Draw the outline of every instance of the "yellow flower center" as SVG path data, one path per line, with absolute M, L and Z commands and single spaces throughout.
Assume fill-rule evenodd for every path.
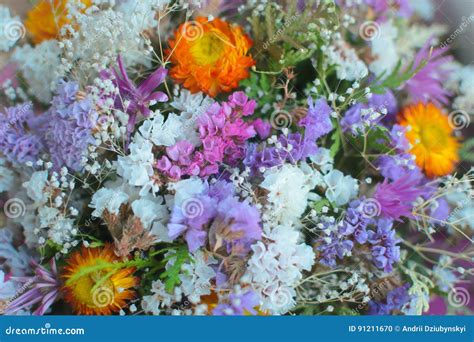
M 422 128 L 420 134 L 421 139 L 421 143 L 428 149 L 433 149 L 442 148 L 447 142 L 447 136 L 443 129 L 435 125 L 429 125 Z
M 225 42 L 213 31 L 206 33 L 191 46 L 190 51 L 193 57 L 195 62 L 199 65 L 205 65 L 215 63 L 220 57 L 224 48 Z
M 72 290 L 77 301 L 90 307 L 104 307 L 114 303 L 114 283 L 109 279 L 103 281 L 100 286 L 97 286 L 94 290 L 94 286 L 99 282 L 101 278 L 105 276 L 105 273 L 101 272 L 94 272 L 80 278 L 75 282 Z

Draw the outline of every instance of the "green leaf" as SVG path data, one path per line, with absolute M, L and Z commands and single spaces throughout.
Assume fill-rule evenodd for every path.
M 321 213 L 323 207 L 331 207 L 331 202 L 327 199 L 322 199 L 318 201 L 313 203 L 313 208 L 317 213 Z
M 333 159 L 335 157 L 339 150 L 341 146 L 341 141 L 340 128 L 338 127 L 333 133 L 331 136 L 331 139 L 332 143 L 330 149 L 330 155 Z
M 192 257 L 189 253 L 187 246 L 183 245 L 181 246 L 175 248 L 177 249 L 170 250 L 170 254 L 165 257 L 164 260 L 169 265 L 168 269 L 163 272 L 160 277 L 164 282 L 166 290 L 170 293 L 172 293 L 175 287 L 181 283 L 181 281 L 179 277 L 182 273 L 181 267 L 187 262 L 191 262 L 193 261 Z

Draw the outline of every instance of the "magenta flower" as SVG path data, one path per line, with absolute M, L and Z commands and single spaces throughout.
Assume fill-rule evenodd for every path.
M 35 261 L 32 261 L 32 267 L 34 270 L 34 276 L 26 277 L 12 277 L 12 280 L 21 284 L 24 291 L 15 299 L 9 303 L 5 314 L 11 314 L 23 309 L 31 307 L 37 304 L 40 304 L 32 313 L 35 315 L 43 315 L 58 297 L 59 291 L 61 285 L 59 279 L 56 264 L 54 258 L 49 261 L 50 271 L 40 265 Z
M 430 56 L 432 38 L 430 38 L 420 50 L 415 57 L 414 63 L 412 69 L 413 71 L 420 66 L 423 61 L 427 61 L 426 65 L 419 70 L 418 73 L 405 83 L 404 87 L 411 97 L 414 102 L 424 102 L 422 103 L 432 102 L 438 106 L 445 105 L 449 103 L 448 97 L 452 94 L 442 86 L 448 80 L 451 70 L 445 65 L 453 60 L 452 56 L 445 56 L 446 48 L 437 48 L 433 49 Z
M 160 91 L 154 91 L 164 80 L 167 74 L 167 70 L 165 68 L 161 67 L 156 70 L 145 80 L 137 87 L 129 78 L 125 69 L 121 56 L 119 55 L 117 60 L 119 71 L 118 73 L 114 68 L 112 71 L 114 77 L 113 81 L 116 87 L 118 87 L 120 94 L 115 100 L 115 106 L 129 114 L 129 120 L 127 128 L 129 133 L 133 130 L 138 113 L 147 116 L 150 114 L 149 106 L 156 102 L 164 102 L 168 101 L 168 96 L 164 93 Z M 102 75 L 109 79 L 110 75 Z
M 404 216 L 409 218 L 413 217 L 411 212 L 413 208 L 413 204 L 416 199 L 426 193 L 426 189 L 422 189 L 419 185 L 421 179 L 414 173 L 407 173 L 389 184 L 386 178 L 383 183 L 378 184 L 375 192 L 374 197 L 380 205 L 380 210 L 383 217 L 389 218 L 400 221 L 400 217 Z

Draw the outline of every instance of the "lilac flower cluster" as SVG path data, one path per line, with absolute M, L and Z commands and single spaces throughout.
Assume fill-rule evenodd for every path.
M 393 268 L 393 264 L 400 260 L 400 248 L 397 244 L 401 241 L 396 237 L 396 233 L 393 227 L 393 221 L 388 219 L 379 219 L 377 223 L 377 231 L 369 230 L 368 233 L 368 241 L 371 245 L 372 260 L 377 267 L 388 273 L 392 272 Z
M 386 301 L 384 302 L 375 301 L 373 300 L 369 302 L 369 315 L 389 315 L 395 312 L 400 312 L 405 305 L 410 301 L 412 297 L 408 294 L 409 284 L 406 284 L 402 286 L 390 291 L 387 295 Z
M 77 95 L 80 86 L 75 82 L 66 82 L 62 81 L 59 85 L 56 96 L 53 98 L 52 105 L 49 111 L 44 114 L 44 121 L 42 129 L 44 132 L 44 144 L 50 154 L 54 167 L 58 169 L 65 166 L 74 171 L 80 170 L 82 157 L 88 145 L 94 142 L 92 135 L 92 131 L 95 126 L 97 119 L 97 114 L 89 98 L 79 99 Z
M 261 167 L 267 168 L 286 163 L 294 164 L 301 160 L 313 155 L 317 152 L 316 140 L 330 132 L 333 128 L 330 117 L 331 109 L 328 105 L 325 99 L 319 99 L 314 103 L 310 97 L 308 100 L 308 110 L 307 115 L 297 124 L 304 129 L 304 134 L 297 132 L 295 133 L 281 134 L 278 138 L 274 146 L 268 147 L 265 143 L 261 144 L 249 144 L 244 162 L 245 165 L 251 168 L 254 173 Z
M 187 199 L 180 205 L 174 206 L 168 226 L 168 235 L 173 240 L 183 235 L 191 252 L 205 245 L 207 240 L 215 251 L 223 246 L 227 253 L 240 254 L 246 255 L 250 250 L 250 245 L 261 238 L 260 213 L 255 207 L 246 202 L 241 202 L 235 199 L 232 184 L 221 181 L 207 188 L 203 193 Z
M 228 303 L 222 304 L 217 305 L 215 309 L 212 311 L 213 315 L 220 316 L 240 315 L 249 314 L 256 315 L 257 313 L 254 308 L 259 305 L 259 300 L 257 295 L 252 291 L 250 290 L 246 292 L 239 294 L 233 293 L 229 295 L 228 299 Z
M 12 162 L 23 163 L 29 161 L 35 161 L 43 147 L 41 140 L 32 128 L 34 128 L 35 116 L 33 112 L 31 103 L 25 103 L 14 107 L 5 108 L 5 113 L 0 113 L 0 148 L 4 155 Z

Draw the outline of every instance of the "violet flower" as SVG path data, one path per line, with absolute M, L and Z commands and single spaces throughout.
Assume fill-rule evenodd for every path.
M 381 213 L 383 217 L 389 218 L 394 220 L 401 221 L 401 217 L 413 218 L 412 210 L 416 199 L 426 193 L 426 190 L 419 186 L 420 182 L 420 178 L 413 174 L 408 173 L 392 182 L 389 183 L 386 178 L 383 183 L 378 184 L 374 196 L 375 200 L 380 204 Z
M 445 65 L 453 60 L 452 56 L 443 56 L 448 48 L 437 48 L 433 49 L 430 56 L 432 38 L 430 38 L 420 50 L 415 57 L 412 71 L 420 66 L 422 62 L 427 60 L 426 65 L 419 70 L 412 78 L 405 83 L 404 88 L 412 98 L 414 102 L 422 101 L 423 103 L 432 102 L 438 106 L 447 105 L 449 101 L 450 92 L 444 88 L 444 83 L 448 80 L 451 70 Z
M 60 283 L 55 260 L 52 258 L 49 263 L 50 267 L 50 271 L 40 265 L 35 261 L 32 261 L 32 267 L 34 270 L 34 276 L 26 277 L 12 277 L 13 280 L 22 284 L 22 289 L 26 290 L 7 305 L 6 314 L 11 314 L 23 309 L 28 308 L 39 303 L 39 306 L 33 311 L 33 315 L 43 315 L 55 301 L 58 297 L 61 284 Z
M 251 290 L 250 290 L 242 294 L 230 294 L 228 299 L 229 303 L 221 304 L 217 305 L 212 311 L 213 315 L 223 315 L 227 316 L 232 315 L 241 315 L 248 314 L 255 315 L 258 313 L 254 308 L 259 305 L 259 300 L 257 295 Z
M 400 248 L 397 244 L 401 241 L 396 236 L 395 230 L 393 228 L 393 221 L 388 219 L 379 219 L 377 225 L 377 231 L 368 230 L 368 241 L 373 245 L 371 249 L 373 262 L 375 266 L 383 270 L 388 273 L 392 272 L 394 263 L 400 261 Z
M 112 72 L 115 77 L 113 80 L 115 86 L 119 88 L 120 96 L 115 99 L 115 106 L 124 111 L 129 115 L 129 121 L 127 127 L 128 133 L 132 132 L 135 125 L 138 113 L 140 113 L 144 116 L 149 116 L 150 112 L 149 106 L 156 102 L 164 102 L 168 101 L 168 96 L 164 93 L 160 91 L 154 91 L 164 80 L 167 74 L 167 70 L 165 68 L 161 67 L 156 70 L 145 80 L 137 87 L 130 79 L 128 76 L 123 63 L 122 57 L 119 55 L 117 59 L 119 72 L 112 68 Z M 125 109 L 124 105 L 127 101 L 129 102 Z

